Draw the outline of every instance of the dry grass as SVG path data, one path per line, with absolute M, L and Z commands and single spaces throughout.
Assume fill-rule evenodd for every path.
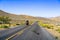
M 60 40 L 60 33 L 55 30 L 59 27 L 54 27 L 54 29 L 50 29 L 46 28 L 45 29 L 49 32 L 58 40 Z

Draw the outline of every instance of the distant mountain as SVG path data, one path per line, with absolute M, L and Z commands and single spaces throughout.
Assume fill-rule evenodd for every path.
M 19 20 L 28 20 L 26 19 L 34 21 L 38 20 L 43 22 L 46 23 L 54 23 L 56 21 L 53 21 L 47 18 L 41 17 L 35 17 L 27 15 L 17 15 L 5 12 L 5 11 L 0 10 L 0 16 L 7 16 L 12 19 L 12 22 L 17 22 L 17 23 L 21 21 Z
M 1 10 L 0 11 L 0 16 L 8 16 L 9 17 L 13 20 L 17 20 L 28 19 L 35 19 L 35 17 L 26 15 L 17 15 L 5 12 Z
M 33 20 L 31 19 L 36 20 L 41 19 L 46 20 L 48 18 L 39 17 L 35 17 L 27 15 L 17 15 L 8 13 L 1 10 L 0 11 L 0 16 L 7 16 L 11 18 L 13 20 L 19 20 L 24 19 L 28 19 Z
M 58 17 L 53 17 L 49 19 L 59 22 L 60 22 L 60 16 L 56 16 Z

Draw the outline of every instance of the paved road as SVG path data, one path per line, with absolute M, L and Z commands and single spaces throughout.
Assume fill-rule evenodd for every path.
M 27 26 L 25 25 L 21 26 L 20 26 L 13 28 L 6 30 L 4 30 L 0 31 L 0 40 L 4 40 L 17 32 L 25 28 Z
M 26 30 L 20 35 L 18 35 L 11 39 L 12 40 L 55 40 L 55 38 L 47 31 L 43 28 L 39 26 L 37 22 L 35 22 L 31 27 Z

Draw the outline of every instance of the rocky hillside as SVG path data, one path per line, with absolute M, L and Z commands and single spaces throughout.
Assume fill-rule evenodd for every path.
M 19 20 L 28 20 L 26 19 L 36 21 L 37 20 L 47 23 L 54 23 L 56 21 L 53 21 L 47 18 L 41 17 L 35 17 L 27 15 L 17 15 L 5 12 L 5 11 L 0 10 L 0 16 L 7 16 L 13 20 L 11 21 L 17 22 L 17 23 L 21 21 Z
M 11 18 L 13 20 L 19 20 L 24 19 L 28 19 L 32 20 L 33 19 L 38 20 L 36 19 L 48 20 L 47 18 L 39 17 L 35 17 L 27 15 L 17 15 L 8 13 L 1 10 L 0 11 L 0 16 L 7 16 Z

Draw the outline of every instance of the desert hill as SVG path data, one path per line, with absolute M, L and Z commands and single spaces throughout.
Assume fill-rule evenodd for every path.
M 17 22 L 17 23 L 21 21 L 19 20 L 28 20 L 26 19 L 36 21 L 37 20 L 41 21 L 45 23 L 55 23 L 55 21 L 53 20 L 51 20 L 47 18 L 41 17 L 37 17 L 26 15 L 19 15 L 13 14 L 0 10 L 0 16 L 7 16 L 12 19 L 12 22 Z

